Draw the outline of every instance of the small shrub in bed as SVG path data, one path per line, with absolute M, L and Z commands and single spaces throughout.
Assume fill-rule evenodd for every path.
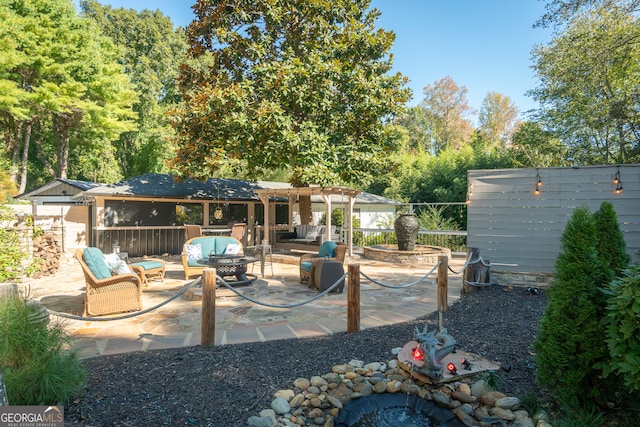
M 602 365 L 605 377 L 615 373 L 623 377 L 630 396 L 636 396 L 636 401 L 631 403 L 637 405 L 640 401 L 637 396 L 640 391 L 640 323 L 638 319 L 640 315 L 640 264 L 635 264 L 623 272 L 621 276 L 613 280 L 604 291 L 609 296 L 604 322 L 606 326 L 607 340 L 606 340 L 610 353 L 610 360 Z
M 13 295 L 0 299 L 0 366 L 6 387 L 8 400 L 11 405 L 55 405 L 68 401 L 70 397 L 79 393 L 83 389 L 85 373 L 75 353 L 64 348 L 70 339 L 59 322 L 49 323 L 46 317 L 42 317 L 42 308 L 31 299 L 27 293 L 14 293 Z
M 599 289 L 612 280 L 611 270 L 603 264 L 597 253 L 597 236 L 595 219 L 586 207 L 580 207 L 575 209 L 561 237 L 561 250 L 556 261 L 554 278 L 547 291 L 548 305 L 540 322 L 539 332 L 534 344 L 537 380 L 540 385 L 549 389 L 558 401 L 562 401 L 572 406 L 592 407 L 606 403 L 611 394 L 612 386 L 602 379 L 601 370 L 595 366 L 601 362 L 608 360 L 609 356 L 605 341 L 605 330 L 601 320 L 604 314 L 605 296 Z

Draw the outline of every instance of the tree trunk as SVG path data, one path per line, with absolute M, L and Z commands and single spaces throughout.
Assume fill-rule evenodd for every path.
M 20 182 L 19 189 L 19 194 L 25 193 L 27 180 L 28 162 L 28 152 L 30 141 L 31 134 L 32 130 L 33 120 L 25 121 L 24 134 L 24 142 L 23 146 L 22 151 L 21 171 L 19 181 Z
M 312 224 L 313 221 L 311 207 L 311 196 L 299 196 L 300 216 L 301 224 L 305 225 L 306 224 Z

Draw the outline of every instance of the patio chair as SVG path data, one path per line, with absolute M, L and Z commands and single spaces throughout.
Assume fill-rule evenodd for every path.
M 231 232 L 230 236 L 236 239 L 243 244 L 244 248 L 245 247 L 247 246 L 246 241 L 246 230 L 247 224 L 243 223 L 232 223 L 230 229 L 231 227 Z
M 187 241 L 193 238 L 197 237 L 201 237 L 203 236 L 201 226 L 196 224 L 184 224 L 185 232 L 185 241 Z
M 300 282 L 308 285 L 314 274 L 316 264 L 323 260 L 339 261 L 343 265 L 347 248 L 343 242 L 338 243 L 330 241 L 327 241 L 322 243 L 317 254 L 306 253 L 301 256 L 299 262 Z
M 97 248 L 89 247 L 84 250 L 80 248 L 76 249 L 75 255 L 84 273 L 86 288 L 84 303 L 84 315 L 100 315 L 142 310 L 141 293 L 141 279 L 135 274 L 112 274 L 105 260 L 102 251 Z

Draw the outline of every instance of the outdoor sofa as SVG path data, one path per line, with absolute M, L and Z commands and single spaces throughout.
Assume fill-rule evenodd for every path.
M 198 263 L 198 259 L 206 259 L 211 255 L 218 255 L 230 253 L 241 254 L 243 250 L 242 244 L 236 239 L 232 237 L 222 236 L 204 236 L 190 239 L 185 242 L 181 256 L 186 281 L 192 276 L 202 275 L 207 265 Z

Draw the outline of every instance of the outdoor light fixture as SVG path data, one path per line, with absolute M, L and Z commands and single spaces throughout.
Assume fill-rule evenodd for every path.
M 623 192 L 622 182 L 618 182 L 617 186 L 616 184 L 615 194 L 619 194 Z
M 216 220 L 218 220 L 222 219 L 223 215 L 223 213 L 222 209 L 218 206 L 214 211 L 213 215 Z
M 423 360 L 424 358 L 424 353 L 420 347 L 417 347 L 413 349 L 413 358 L 416 360 Z
M 535 184 L 534 194 L 536 195 L 540 194 L 540 187 L 542 186 L 542 182 L 538 171 L 537 170 L 536 181 L 536 186 Z
M 449 372 L 451 375 L 455 375 L 457 374 L 457 370 L 455 364 L 453 363 L 448 363 L 447 368 Z
M 619 194 L 622 193 L 623 189 L 622 184 L 620 177 L 620 173 L 619 166 L 614 176 L 613 183 L 616 184 L 616 187 L 614 191 L 615 194 Z
M 471 364 L 466 358 L 462 358 L 461 363 L 463 366 L 465 370 L 469 370 L 471 365 Z

